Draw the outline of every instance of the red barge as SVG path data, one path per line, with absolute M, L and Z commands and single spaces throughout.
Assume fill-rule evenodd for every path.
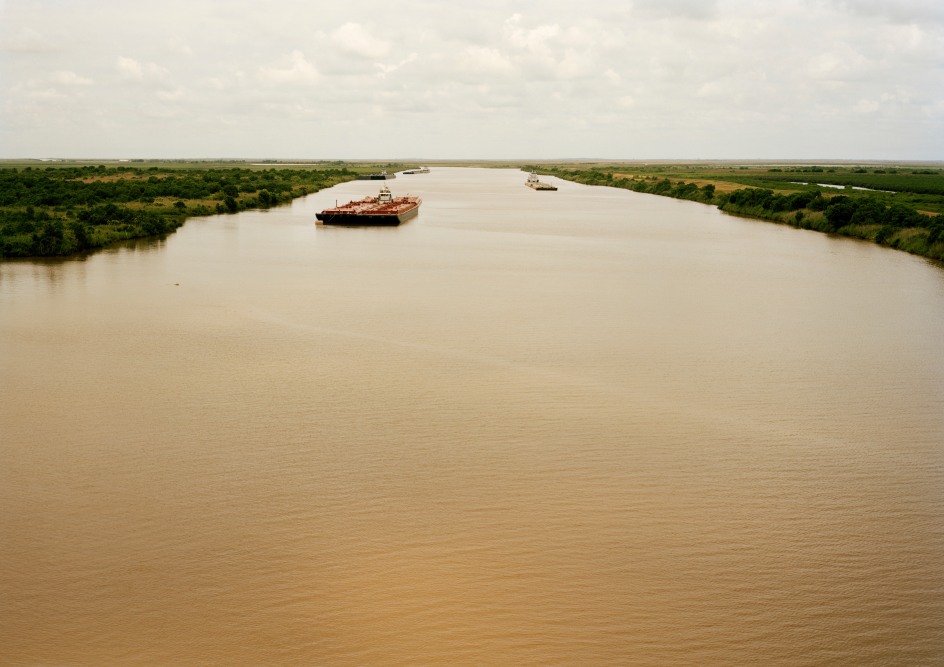
M 377 197 L 369 197 L 332 208 L 326 209 L 316 214 L 316 218 L 323 224 L 354 226 L 396 226 L 416 216 L 422 201 L 419 197 L 409 196 L 393 197 L 388 187 L 384 184 Z

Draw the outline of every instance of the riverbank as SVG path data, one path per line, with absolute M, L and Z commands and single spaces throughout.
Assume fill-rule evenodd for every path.
M 0 258 L 63 257 L 92 252 L 118 242 L 142 238 L 167 236 L 181 226 L 190 218 L 274 207 L 351 179 L 379 165 L 312 162 L 136 162 L 97 164 L 66 162 L 9 161 L 0 165 Z M 380 166 L 393 169 L 400 165 L 390 164 Z
M 727 213 L 816 231 L 861 239 L 938 261 L 944 260 L 944 170 L 925 167 L 798 166 L 792 167 L 756 166 L 627 165 L 623 164 L 591 165 L 560 164 L 556 165 L 523 165 L 521 169 L 555 176 L 578 183 L 614 187 L 712 205 Z
M 113 161 L 108 163 L 23 161 L 0 161 L 0 258 L 61 257 L 91 252 L 117 242 L 171 234 L 192 217 L 270 208 L 381 168 L 393 172 L 405 166 L 399 163 L 323 161 Z M 615 187 L 713 205 L 727 213 L 861 239 L 944 262 L 944 170 L 936 163 L 854 165 L 846 163 L 801 164 L 673 163 L 567 161 L 524 165 L 499 162 L 487 164 L 493 167 L 518 167 L 580 183 Z

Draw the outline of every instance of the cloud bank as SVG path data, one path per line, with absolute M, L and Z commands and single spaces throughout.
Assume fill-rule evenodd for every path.
M 944 159 L 944 4 L 919 0 L 785 0 L 775 3 L 740 0 L 695 0 L 576 3 L 559 0 L 491 0 L 445 5 L 427 0 L 401 0 L 395 4 L 356 0 L 344 3 L 180 0 L 143 4 L 103 0 L 5 1 L 0 11 L 0 157 L 562 158 L 567 157 L 644 158 Z

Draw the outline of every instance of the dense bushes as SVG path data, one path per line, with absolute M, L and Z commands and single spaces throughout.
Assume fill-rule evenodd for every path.
M 753 209 L 755 214 L 772 213 L 801 210 L 822 211 L 828 224 L 826 231 L 836 232 L 849 225 L 875 225 L 888 226 L 894 229 L 929 226 L 933 218 L 920 214 L 915 210 L 898 203 L 889 205 L 869 197 L 853 198 L 843 195 L 826 198 L 819 192 L 800 192 L 788 195 L 777 195 L 771 190 L 747 188 L 720 197 L 717 203 L 720 209 L 743 214 Z
M 239 168 L 160 171 L 127 167 L 110 168 L 85 166 L 38 169 L 0 169 L 0 207 L 23 206 L 51 207 L 88 206 L 104 202 L 120 203 L 151 202 L 160 198 L 174 198 L 182 200 L 201 200 L 255 193 L 264 189 L 276 203 L 288 201 L 294 191 L 301 187 L 318 189 L 353 177 L 353 173 L 346 169 L 308 170 L 267 169 L 261 171 Z
M 877 193 L 863 193 L 854 195 L 824 195 L 820 190 L 809 188 L 788 194 L 779 194 L 770 189 L 749 187 L 718 195 L 713 184 L 700 186 L 659 176 L 623 177 L 597 168 L 580 170 L 557 168 L 545 168 L 540 171 L 583 184 L 612 186 L 647 193 L 714 204 L 726 212 L 780 222 L 801 228 L 856 237 L 944 261 L 944 216 L 925 215 L 899 202 L 885 203 Z M 537 171 L 535 167 L 524 167 L 528 170 Z
M 569 180 L 590 185 L 605 185 L 627 189 L 639 192 L 709 203 L 713 201 L 715 194 L 715 187 L 712 183 L 700 187 L 696 184 L 679 181 L 673 183 L 670 179 L 653 177 L 640 179 L 622 177 L 596 169 L 580 171 L 553 169 L 540 170 Z M 536 171 L 535 167 L 524 167 L 525 170 Z
M 944 260 L 944 223 L 939 216 L 928 216 L 897 202 L 887 204 L 871 196 L 850 197 L 845 195 L 825 197 L 819 192 L 804 192 L 788 195 L 776 195 L 772 191 L 752 188 L 739 190 L 719 198 L 718 205 L 723 211 L 783 222 L 798 227 L 856 237 L 939 260 Z M 784 215 L 784 211 L 796 211 L 791 215 Z M 925 235 L 920 230 L 928 230 Z
M 169 211 L 135 210 L 108 204 L 80 210 L 75 217 L 57 217 L 45 211 L 36 212 L 31 208 L 24 211 L 0 210 L 0 257 L 59 256 L 91 250 L 115 241 L 148 236 L 158 236 L 171 232 L 184 223 L 185 215 L 178 210 L 175 214 Z
M 232 213 L 252 208 L 267 208 L 355 177 L 355 173 L 343 168 L 322 170 L 310 169 L 168 169 L 124 167 L 83 166 L 15 169 L 0 169 L 0 257 L 56 256 L 91 250 L 119 240 L 167 234 L 181 226 L 187 217 L 217 213 Z

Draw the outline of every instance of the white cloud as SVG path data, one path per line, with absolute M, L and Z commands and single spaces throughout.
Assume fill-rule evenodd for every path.
M 124 56 L 120 56 L 117 60 L 116 66 L 120 75 L 124 80 L 141 82 L 148 81 L 156 81 L 161 82 L 166 81 L 169 77 L 169 71 L 165 68 L 152 62 L 146 63 L 142 63 L 132 58 Z
M 168 46 L 171 51 L 174 51 L 187 56 L 192 56 L 194 53 L 194 49 L 188 44 L 177 37 L 173 37 L 168 42 Z
M 29 53 L 37 53 L 50 51 L 54 51 L 56 47 L 54 42 L 47 36 L 30 27 L 21 27 L 12 34 L 8 36 L 0 36 L 0 50 L 12 52 Z
M 775 4 L 738 0 L 630 0 L 618 3 L 575 3 L 570 0 L 484 0 L 462 10 L 431 11 L 429 0 L 401 0 L 381 14 L 372 0 L 328 4 L 289 0 L 274 4 L 245 0 L 224 4 L 200 0 L 164 0 L 160 3 L 121 3 L 115 0 L 55 3 L 7 2 L 1 26 L 0 127 L 5 133 L 0 155 L 40 152 L 84 156 L 108 150 L 121 135 L 123 148 L 151 155 L 276 154 L 384 155 L 473 156 L 684 156 L 696 150 L 701 157 L 800 156 L 847 157 L 849 145 L 871 157 L 889 156 L 898 140 L 901 153 L 929 159 L 944 154 L 944 3 L 918 0 L 781 0 Z M 140 116 L 151 106 L 152 124 L 173 116 L 174 133 L 158 132 Z M 559 132 L 527 132 L 521 128 L 565 128 Z M 873 126 L 879 117 L 883 128 L 881 142 Z M 374 119 L 384 117 L 382 132 Z
M 641 17 L 663 19 L 704 20 L 712 17 L 718 9 L 718 0 L 673 0 L 669 2 L 662 0 L 632 0 L 631 5 L 635 14 Z
M 348 22 L 342 25 L 332 32 L 331 37 L 334 46 L 346 53 L 370 59 L 376 59 L 384 57 L 390 50 L 391 45 L 389 41 L 376 38 L 360 23 Z
M 726 87 L 720 81 L 705 81 L 697 90 L 696 95 L 699 97 L 704 97 L 708 98 L 713 97 L 721 97 L 727 93 Z
M 514 14 L 506 23 L 509 34 L 509 40 L 512 45 L 536 55 L 548 55 L 554 50 L 549 42 L 559 35 L 561 30 L 557 24 L 545 24 L 531 29 L 520 27 L 523 20 L 522 14 Z
M 559 59 L 554 66 L 558 75 L 564 78 L 574 78 L 585 74 L 594 69 L 594 64 L 591 58 L 586 58 L 580 51 L 573 49 L 565 49 Z
M 144 80 L 144 68 L 140 63 L 133 59 L 122 56 L 118 58 L 117 65 L 118 70 L 123 77 L 127 79 L 139 81 Z
M 93 80 L 79 75 L 71 71 L 63 70 L 55 73 L 51 79 L 56 83 L 68 86 L 87 86 L 92 84 Z
M 156 96 L 163 101 L 168 101 L 166 102 L 181 100 L 184 96 L 184 92 L 181 88 L 168 91 L 162 90 L 157 92 Z
M 865 114 L 874 113 L 880 109 L 880 104 L 874 100 L 867 100 L 863 99 L 856 103 L 853 109 L 856 113 Z
M 62 100 L 67 98 L 67 96 L 57 89 L 51 88 L 44 88 L 40 89 L 32 88 L 25 94 L 31 99 L 36 100 Z
M 830 0 L 840 11 L 888 20 L 895 23 L 936 22 L 944 22 L 944 5 L 938 0 L 896 0 L 892 2 L 885 0 Z
M 459 60 L 459 66 L 466 71 L 482 74 L 496 74 L 507 75 L 517 71 L 510 58 L 503 54 L 496 48 L 477 45 L 471 45 L 466 48 Z
M 846 44 L 840 44 L 835 46 L 833 50 L 816 55 L 810 61 L 809 72 L 814 77 L 823 79 L 844 80 L 857 77 L 872 71 L 872 64 L 865 56 Z
M 317 68 L 312 64 L 300 50 L 294 50 L 290 55 L 275 66 L 263 67 L 259 69 L 260 76 L 263 80 L 276 83 L 310 83 L 318 80 L 320 75 Z
M 418 56 L 417 52 L 411 52 L 408 56 L 398 62 L 393 64 L 375 63 L 375 66 L 378 71 L 378 77 L 384 78 L 388 75 L 417 60 Z

